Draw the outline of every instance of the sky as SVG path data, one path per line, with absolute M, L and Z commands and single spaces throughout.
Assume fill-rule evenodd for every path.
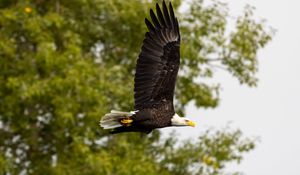
M 215 78 L 222 86 L 220 106 L 215 109 L 197 109 L 191 104 L 187 109 L 187 116 L 198 123 L 197 128 L 181 128 L 175 129 L 181 134 L 183 138 L 196 137 L 204 130 L 211 127 L 217 128 L 222 128 L 230 123 L 231 128 L 240 128 L 243 132 L 245 136 L 254 137 L 259 136 L 261 140 L 253 151 L 245 155 L 242 163 L 238 166 L 232 165 L 228 167 L 228 171 L 241 171 L 248 175 L 300 175 L 300 67 L 300 0 L 221 0 L 228 3 L 231 15 L 236 16 L 243 13 L 242 11 L 246 3 L 256 7 L 255 16 L 266 19 L 268 24 L 277 30 L 276 34 L 271 42 L 264 49 L 260 50 L 258 55 L 259 63 L 259 71 L 257 75 L 259 79 L 258 88 L 250 88 L 246 86 L 241 86 L 238 81 L 226 72 L 218 72 Z M 164 132 L 170 132 L 172 129 L 165 129 Z

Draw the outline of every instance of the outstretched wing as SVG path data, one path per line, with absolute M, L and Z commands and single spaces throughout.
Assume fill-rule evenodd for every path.
M 156 8 L 157 17 L 151 8 L 150 13 L 152 24 L 146 17 L 145 22 L 149 31 L 145 35 L 140 55 L 137 61 L 134 90 L 135 108 L 137 110 L 149 107 L 154 104 L 158 104 L 166 100 L 173 101 L 175 85 L 180 62 L 180 35 L 178 21 L 174 14 L 173 8 L 171 2 L 169 4 L 169 11 L 168 8 L 163 0 L 163 12 L 157 3 Z

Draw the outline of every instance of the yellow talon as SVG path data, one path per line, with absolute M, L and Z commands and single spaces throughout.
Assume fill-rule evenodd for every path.
M 126 118 L 124 120 L 123 118 L 120 122 L 125 125 L 131 124 L 133 121 L 132 119 Z

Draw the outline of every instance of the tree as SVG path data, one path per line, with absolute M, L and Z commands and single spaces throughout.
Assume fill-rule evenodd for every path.
M 233 161 L 240 161 L 244 152 L 254 149 L 254 140 L 243 138 L 239 130 L 230 131 L 224 130 L 203 133 L 198 140 L 184 142 L 176 146 L 177 137 L 173 136 L 163 139 L 158 131 L 145 137 L 135 134 L 110 135 L 98 127 L 99 118 L 111 109 L 132 110 L 133 104 L 133 83 L 134 67 L 146 29 L 144 18 L 154 3 L 149 1 L 97 0 L 75 0 L 71 3 L 66 1 L 28 0 L 29 1 L 4 0 L 0 2 L 0 151 L 0 174 L 7 174 L 174 174 L 222 174 L 226 163 Z M 183 115 L 186 104 L 194 100 L 197 107 L 214 108 L 219 104 L 219 85 L 209 84 L 197 80 L 213 78 L 214 68 L 221 68 L 230 73 L 242 83 L 251 86 L 256 86 L 257 51 L 265 46 L 271 39 L 272 34 L 263 23 L 253 20 L 252 8 L 247 7 L 243 15 L 236 19 L 236 28 L 232 31 L 227 31 L 228 12 L 226 4 L 215 2 L 207 6 L 201 1 L 194 0 L 183 14 L 179 14 L 182 36 L 182 44 L 181 53 L 182 57 L 181 72 L 177 82 L 176 97 L 176 106 Z M 179 0 L 173 2 L 176 10 L 183 3 Z

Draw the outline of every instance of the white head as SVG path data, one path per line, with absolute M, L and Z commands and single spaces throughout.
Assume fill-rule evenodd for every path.
M 190 126 L 195 127 L 195 122 L 194 122 L 187 118 L 181 117 L 176 113 L 175 113 L 172 118 L 171 121 L 171 125 L 174 126 Z

